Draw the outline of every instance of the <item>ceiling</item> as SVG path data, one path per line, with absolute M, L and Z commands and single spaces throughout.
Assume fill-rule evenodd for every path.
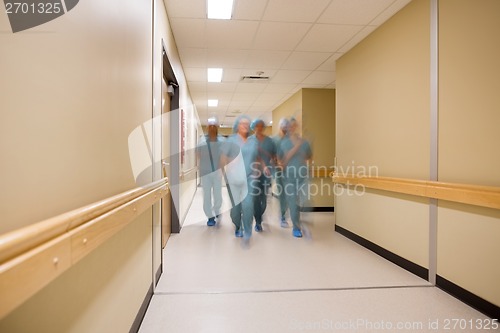
M 201 122 L 205 123 L 209 116 L 217 116 L 222 125 L 231 125 L 237 115 L 242 113 L 253 117 L 259 117 L 268 122 L 272 120 L 272 111 L 301 88 L 335 88 L 336 60 L 376 29 L 380 25 L 412 0 L 235 0 L 232 20 L 210 20 L 206 18 L 206 0 L 164 0 L 190 92 Z M 210 66 L 224 69 L 222 83 L 207 83 L 207 70 Z M 263 71 L 262 76 L 270 76 L 269 80 L 262 82 L 243 82 L 241 76 L 254 75 Z M 208 107 L 208 99 L 219 99 L 218 107 Z

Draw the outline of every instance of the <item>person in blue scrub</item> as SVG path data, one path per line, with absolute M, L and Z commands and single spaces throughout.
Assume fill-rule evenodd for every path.
M 267 196 L 268 190 L 271 184 L 271 178 L 276 157 L 276 146 L 272 139 L 264 134 L 265 122 L 261 119 L 256 119 L 251 123 L 251 128 L 255 133 L 249 138 L 257 141 L 258 157 L 259 163 L 255 166 L 259 168 L 256 171 L 257 175 L 256 184 L 257 188 L 254 198 L 254 215 L 256 223 L 255 227 L 255 231 L 259 232 L 263 231 L 262 225 L 263 215 L 267 206 Z
M 222 147 L 224 140 L 223 136 L 218 135 L 218 122 L 216 118 L 209 118 L 207 134 L 202 137 L 199 142 L 196 149 L 203 193 L 203 210 L 208 219 L 207 226 L 215 226 L 218 219 L 219 219 L 222 202 L 222 175 L 220 165 Z
M 285 181 L 284 192 L 286 196 L 290 212 L 290 216 L 293 224 L 293 237 L 302 237 L 300 217 L 300 201 L 308 195 L 308 184 L 307 180 L 309 176 L 309 172 L 307 163 L 312 157 L 312 151 L 309 142 L 301 137 L 298 132 L 298 124 L 296 120 L 291 118 L 288 134 L 281 142 L 278 151 L 279 160 L 284 169 Z
M 284 190 L 285 185 L 283 169 L 281 165 L 277 164 L 274 171 L 273 175 L 275 180 L 276 188 L 275 193 L 279 200 L 280 210 L 280 214 L 279 218 L 281 227 L 286 228 L 289 226 L 285 216 L 287 209 L 288 209 L 287 200 Z M 280 146 L 282 140 L 286 137 L 290 121 L 286 118 L 282 118 L 279 122 L 279 133 L 273 139 L 275 146 L 277 151 Z
M 250 239 L 252 232 L 254 202 L 253 198 L 256 188 L 256 164 L 258 164 L 257 157 L 257 144 L 256 140 L 250 139 L 250 118 L 246 116 L 241 116 L 236 119 L 233 129 L 234 134 L 230 136 L 227 140 L 223 150 L 222 161 L 226 168 L 227 184 L 232 206 L 230 213 L 232 221 L 235 226 L 235 237 L 241 237 L 245 236 L 246 241 Z

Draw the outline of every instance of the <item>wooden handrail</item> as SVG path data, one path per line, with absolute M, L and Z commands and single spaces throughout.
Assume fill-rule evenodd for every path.
M 334 169 L 332 168 L 319 167 L 315 166 L 316 167 L 311 167 L 309 168 L 309 172 L 312 178 L 321 178 L 332 177 L 332 176 L 334 173 Z
M 0 264 L 9 259 L 41 244 L 64 233 L 117 207 L 140 196 L 149 191 L 157 187 L 165 185 L 169 180 L 165 178 L 142 187 L 136 188 L 117 195 L 83 207 L 60 215 L 13 231 L 0 236 Z
M 375 189 L 393 192 L 443 200 L 484 207 L 496 209 L 500 209 L 500 187 L 482 186 L 463 184 L 441 182 L 384 177 L 360 177 L 345 175 L 334 174 L 332 178 L 334 183 L 349 185 L 361 185 L 367 188 Z
M 131 190 L 41 222 L 10 232 L 0 236 L 0 293 L 2 297 L 0 304 L 0 319 L 21 304 L 39 290 L 106 241 L 169 192 L 167 177 L 148 185 Z

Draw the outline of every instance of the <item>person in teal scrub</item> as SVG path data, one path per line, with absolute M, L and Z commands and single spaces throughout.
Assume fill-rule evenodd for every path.
M 280 208 L 280 224 L 282 228 L 288 228 L 288 223 L 285 216 L 288 208 L 287 199 L 284 190 L 285 185 L 283 169 L 281 165 L 277 164 L 274 171 L 273 175 L 275 180 L 276 185 L 276 189 L 275 193 L 279 200 Z M 277 152 L 279 148 L 281 143 L 281 141 L 287 136 L 288 129 L 290 122 L 287 118 L 282 118 L 279 122 L 279 131 L 278 135 L 273 138 Z
M 284 191 L 290 211 L 290 215 L 293 225 L 293 237 L 302 237 L 302 231 L 300 219 L 300 200 L 308 196 L 308 184 L 307 180 L 309 176 L 309 172 L 307 163 L 312 157 L 312 151 L 309 142 L 301 137 L 298 132 L 298 122 L 292 117 L 288 131 L 288 135 L 281 141 L 278 151 L 279 160 L 284 169 L 285 182 Z
M 254 215 L 256 223 L 255 227 L 255 231 L 259 232 L 263 231 L 262 225 L 263 215 L 267 206 L 267 195 L 271 182 L 271 178 L 276 157 L 276 147 L 272 139 L 264 134 L 265 122 L 261 119 L 255 119 L 251 125 L 251 129 L 256 133 L 249 138 L 257 142 L 258 158 L 259 163 L 255 164 L 257 168 L 256 173 L 257 173 L 256 186 L 254 198 Z
M 222 163 L 226 168 L 227 184 L 232 206 L 230 213 L 232 221 L 235 226 L 235 237 L 244 237 L 248 241 L 252 234 L 254 194 L 257 187 L 255 182 L 257 176 L 256 171 L 258 162 L 257 157 L 257 141 L 249 138 L 250 130 L 250 118 L 246 116 L 241 116 L 236 119 L 233 129 L 234 134 L 228 138 L 223 148 Z
M 219 219 L 222 202 L 222 174 L 220 168 L 221 152 L 224 138 L 218 134 L 218 123 L 217 118 L 213 117 L 208 119 L 207 134 L 202 137 L 199 142 L 196 149 L 203 193 L 203 208 L 204 212 L 207 217 L 207 226 L 213 226 L 216 224 L 216 219 Z

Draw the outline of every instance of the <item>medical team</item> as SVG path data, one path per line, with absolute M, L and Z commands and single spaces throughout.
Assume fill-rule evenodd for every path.
M 207 218 L 207 225 L 212 228 L 220 221 L 222 201 L 222 184 L 225 183 L 231 203 L 230 217 L 235 227 L 235 236 L 249 240 L 253 229 L 257 232 L 264 231 L 262 223 L 267 204 L 267 197 L 271 187 L 271 178 L 275 180 L 275 195 L 279 198 L 280 208 L 279 222 L 282 228 L 287 228 L 286 212 L 288 209 L 293 226 L 292 235 L 299 238 L 303 236 L 300 218 L 300 209 L 305 203 L 307 197 L 308 179 L 308 162 L 312 157 L 311 145 L 299 135 L 297 119 L 282 118 L 279 123 L 279 133 L 274 139 L 264 134 L 265 122 L 261 119 L 252 120 L 244 115 L 236 119 L 233 128 L 233 134 L 226 139 L 218 134 L 219 123 L 216 118 L 209 118 L 207 134 L 200 139 L 197 148 L 198 163 L 203 193 L 203 209 Z M 255 226 L 252 225 L 255 218 Z

